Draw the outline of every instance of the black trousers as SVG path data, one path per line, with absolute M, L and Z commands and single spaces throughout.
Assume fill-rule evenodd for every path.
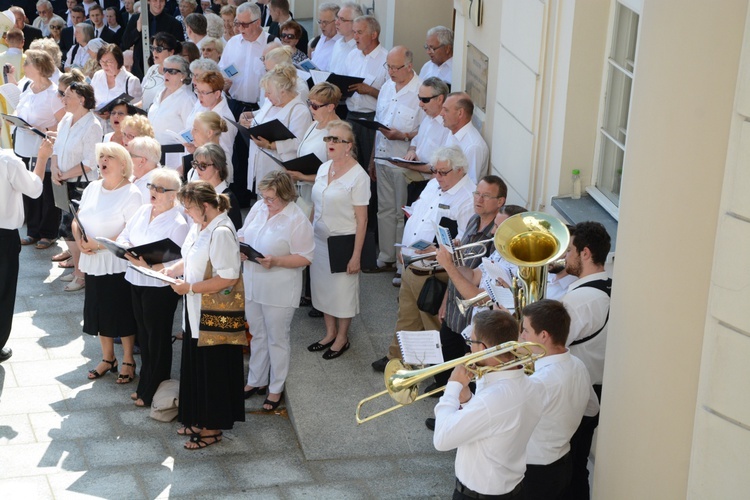
M 13 315 L 16 296 L 16 291 L 19 269 L 19 256 L 21 249 L 20 238 L 18 230 L 0 229 L 0 345 L 0 349 L 5 347 L 11 332 Z
M 232 156 L 232 160 L 234 180 L 229 187 L 236 196 L 241 208 L 245 208 L 250 207 L 253 197 L 247 186 L 247 179 L 249 148 L 249 144 L 242 134 L 238 133 L 235 138 Z M 238 123 L 240 114 L 245 111 L 256 111 L 259 107 L 251 103 L 246 103 L 232 99 L 228 99 L 228 105 Z
M 170 287 L 158 287 L 136 286 L 131 287 L 132 304 L 137 326 L 137 338 L 141 352 L 141 365 L 139 381 L 136 391 L 137 395 L 147 406 L 151 404 L 154 395 L 160 383 L 170 378 L 172 363 L 172 345 L 171 338 L 174 315 L 179 297 Z
M 347 120 L 352 126 L 357 148 L 357 159 L 360 165 L 367 171 L 369 167 L 370 159 L 374 146 L 376 132 L 366 128 L 351 120 L 351 118 L 365 118 L 369 120 L 374 119 L 375 113 L 362 113 L 348 111 Z M 370 186 L 371 195 L 368 207 L 368 218 L 367 229 L 375 235 L 377 242 L 378 228 L 377 219 L 378 203 L 376 182 L 371 181 Z
M 588 417 L 584 416 L 578 428 L 571 439 L 571 446 L 572 472 L 570 484 L 559 498 L 564 500 L 588 500 L 590 497 L 588 462 L 594 431 L 598 425 L 599 415 L 592 417 Z M 601 402 L 601 385 L 594 385 L 594 389 Z
M 572 468 L 572 461 L 570 452 L 557 461 L 547 465 L 536 465 L 528 464 L 523 481 L 524 489 L 524 496 L 526 500 L 556 500 L 570 483 Z
M 407 205 L 410 206 L 420 197 L 421 193 L 424 189 L 429 181 L 425 180 L 421 181 L 412 182 L 407 185 Z
M 469 350 L 463 337 L 460 332 L 455 332 L 448 327 L 444 320 L 440 330 L 440 337 L 443 355 L 445 361 L 449 361 L 464 356 Z M 446 385 L 451 374 L 451 370 L 447 370 L 435 375 L 435 380 L 438 387 Z
M 61 210 L 55 206 L 50 172 L 46 172 L 43 181 L 43 191 L 41 197 L 33 198 L 23 195 L 24 212 L 27 228 L 27 236 L 38 239 L 42 238 L 53 239 L 57 239 L 61 214 Z M 20 157 L 28 169 L 33 169 L 37 158 L 30 158 Z

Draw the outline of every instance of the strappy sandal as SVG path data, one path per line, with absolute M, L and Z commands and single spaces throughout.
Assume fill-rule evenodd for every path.
M 132 382 L 135 378 L 135 374 L 131 375 L 127 374 L 119 373 L 117 378 L 116 383 L 121 384 L 126 384 Z M 133 367 L 135 373 L 136 364 L 134 363 L 123 362 L 122 365 L 127 366 Z
M 179 429 L 178 428 L 177 434 L 181 436 L 191 436 L 200 435 L 200 429 L 195 430 L 197 429 L 195 427 L 191 426 L 185 426 Z
M 105 375 L 108 371 L 113 373 L 117 373 L 117 359 L 111 360 L 113 361 L 102 359 L 102 362 L 110 365 L 110 369 L 107 370 L 103 373 L 98 372 L 96 369 L 89 370 L 88 377 L 91 381 L 99 378 Z
M 56 255 L 51 258 L 52 263 L 53 262 L 59 262 L 68 260 L 71 256 L 70 251 L 66 250 Z
M 187 443 L 184 446 L 185 449 L 192 450 L 196 450 L 203 449 L 209 446 L 220 442 L 223 434 L 221 431 L 219 433 L 211 435 L 205 436 L 198 434 L 192 436 L 189 442 L 198 445 L 194 447 L 189 447 Z
M 267 398 L 265 399 L 263 404 L 263 408 L 262 408 L 264 411 L 271 412 L 276 410 L 280 404 L 283 398 L 283 393 L 279 396 L 279 400 L 276 401 L 272 401 Z M 271 406 L 271 408 L 265 408 L 266 404 L 267 405 Z

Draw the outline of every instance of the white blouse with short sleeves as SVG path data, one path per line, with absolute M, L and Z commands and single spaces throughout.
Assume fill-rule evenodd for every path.
M 62 119 L 58 127 L 58 133 L 54 145 L 53 154 L 57 156 L 58 167 L 61 172 L 66 172 L 77 166 L 81 162 L 92 170 L 87 175 L 89 180 L 94 180 L 98 178 L 98 166 L 95 150 L 95 144 L 101 142 L 103 133 L 101 124 L 92 112 L 89 112 L 72 125 L 72 113 L 67 113 Z
M 367 206 L 370 198 L 370 178 L 364 170 L 358 163 L 342 176 L 328 183 L 328 173 L 332 162 L 328 161 L 319 167 L 318 173 L 313 187 L 312 196 L 315 211 L 314 224 L 321 220 L 325 223 L 332 235 L 356 234 L 356 221 L 353 206 Z
M 54 115 L 63 107 L 62 101 L 58 98 L 56 85 L 51 84 L 48 88 L 38 93 L 34 93 L 31 85 L 22 93 L 15 114 L 17 116 L 41 131 L 55 126 L 57 122 Z M 33 132 L 17 128 L 15 142 L 15 152 L 22 157 L 36 157 L 42 141 L 41 137 Z

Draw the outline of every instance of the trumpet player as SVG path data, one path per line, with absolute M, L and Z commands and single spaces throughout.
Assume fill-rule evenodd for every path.
M 520 341 L 538 343 L 544 347 L 546 354 L 535 362 L 535 372 L 530 378 L 544 386 L 544 405 L 542 415 L 527 445 L 526 473 L 523 481 L 526 500 L 537 500 L 556 499 L 569 483 L 572 475 L 572 462 L 570 454 L 570 441 L 587 409 L 587 405 L 593 395 L 593 406 L 587 414 L 598 414 L 598 404 L 585 366 L 579 359 L 572 355 L 566 345 L 570 324 L 570 317 L 563 304 L 554 300 L 544 299 L 530 304 L 524 308 Z
M 526 466 L 526 450 L 529 439 L 541 416 L 543 404 L 543 393 L 530 378 L 525 375 L 522 368 L 488 373 L 477 381 L 475 395 L 469 390 L 470 372 L 462 364 L 452 371 L 444 393 L 435 409 L 435 433 L 432 442 L 438 451 L 457 449 L 455 464 L 456 484 L 452 499 L 486 498 L 511 499 L 523 499 L 523 479 Z M 472 352 L 478 352 L 505 342 L 518 340 L 518 323 L 509 313 L 495 310 L 479 312 L 474 319 L 471 337 L 468 341 Z M 485 365 L 496 365 L 513 358 L 513 354 L 504 354 L 478 363 Z

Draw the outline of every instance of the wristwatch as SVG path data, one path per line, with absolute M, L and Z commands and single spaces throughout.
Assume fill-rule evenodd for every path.
M 194 296 L 195 294 L 195 292 L 193 290 L 193 285 L 191 282 L 189 289 L 189 295 Z

